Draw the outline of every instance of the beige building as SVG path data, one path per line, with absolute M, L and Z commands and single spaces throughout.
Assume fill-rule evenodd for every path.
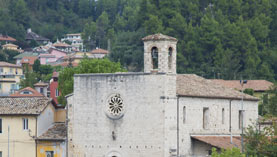
M 55 107 L 51 104 L 51 99 L 44 97 L 0 97 L 0 156 L 21 157 L 27 157 L 46 156 L 47 154 L 54 155 L 52 157 L 59 157 L 64 156 L 65 152 L 65 143 L 64 141 L 65 137 L 63 132 L 65 132 L 64 128 L 62 123 L 58 124 L 54 122 L 64 121 L 60 118 L 62 117 L 57 117 Z M 52 144 L 52 148 L 45 149 L 41 141 L 45 141 Z M 50 142 L 55 137 L 59 137 L 57 142 Z M 57 133 L 59 130 L 63 131 Z M 53 128 L 55 128 L 53 133 Z M 56 126 L 57 124 L 58 128 Z
M 19 89 L 19 87 L 20 79 L 24 77 L 22 67 L 17 65 L 5 62 L 0 62 L 0 96 L 6 96 L 10 94 L 12 94 Z

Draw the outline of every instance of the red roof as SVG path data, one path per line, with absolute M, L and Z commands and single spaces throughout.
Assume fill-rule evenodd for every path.
M 17 40 L 9 36 L 4 35 L 0 35 L 0 41 L 9 41 L 14 42 Z
M 36 56 L 26 56 L 22 58 L 21 63 L 24 64 L 24 63 L 28 64 L 33 65 L 35 61 L 38 57 Z
M 109 52 L 109 51 L 99 48 L 97 48 L 93 50 L 92 49 L 91 53 L 96 54 L 108 54 Z
M 249 88 L 254 90 L 255 91 L 264 91 L 269 90 L 272 85 L 273 87 L 273 83 L 266 80 L 247 80 L 247 83 L 243 85 L 243 89 L 245 89 Z M 220 84 L 226 87 L 235 89 L 240 90 L 242 89 L 240 82 L 240 80 L 227 80 L 217 79 L 213 79 L 215 80 L 211 80 L 214 81 L 216 83 Z
M 41 97 L 45 96 L 43 95 L 34 89 L 30 87 L 26 87 L 26 88 L 20 90 L 15 93 L 10 95 L 12 97 Z M 25 94 L 22 92 L 30 92 L 30 94 Z
M 230 136 L 191 136 L 191 138 L 205 143 L 218 148 L 229 149 L 234 148 L 232 147 L 236 147 L 240 149 L 241 149 L 241 140 L 240 136 L 233 136 L 232 141 L 232 143 L 231 144 Z

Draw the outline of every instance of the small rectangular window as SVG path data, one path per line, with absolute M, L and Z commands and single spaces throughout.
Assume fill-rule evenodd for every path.
M 0 157 L 2 157 L 2 151 L 0 151 Z
M 46 151 L 46 157 L 54 157 L 54 152 L 52 151 Z
M 225 118 L 225 110 L 226 109 L 222 108 L 222 124 L 224 124 Z
M 28 118 L 23 118 L 23 130 L 28 130 Z
M 241 110 L 239 110 L 239 118 L 238 116 L 239 120 L 239 129 L 242 129 L 243 125 L 242 127 L 243 123 L 243 111 Z
M 57 88 L 55 91 L 55 96 L 58 97 L 59 95 L 59 90 Z
M 207 107 L 203 108 L 203 127 L 204 129 L 208 129 L 209 117 L 209 108 L 205 108 Z
M 0 133 L 2 133 L 2 119 L 0 119 Z M 0 157 L 1 157 L 1 156 L 0 155 Z
M 44 89 L 42 88 L 40 88 L 40 93 L 43 94 L 44 93 Z
M 183 124 L 187 123 L 186 122 L 186 106 L 184 106 L 183 109 Z

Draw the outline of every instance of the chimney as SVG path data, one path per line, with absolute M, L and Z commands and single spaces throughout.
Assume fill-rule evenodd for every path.
M 32 32 L 31 28 L 28 28 L 27 30 L 27 34 L 28 33 Z

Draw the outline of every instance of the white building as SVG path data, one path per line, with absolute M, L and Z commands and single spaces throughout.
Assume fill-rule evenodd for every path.
M 258 108 L 257 99 L 248 95 L 239 92 L 219 85 L 196 75 L 190 74 L 176 75 L 176 47 L 177 41 L 175 38 L 160 34 L 154 34 L 146 37 L 142 39 L 144 43 L 144 73 L 138 73 L 94 74 L 79 74 L 74 76 L 74 91 L 72 95 L 68 96 L 68 153 L 69 157 L 81 157 L 85 156 L 104 157 L 172 157 L 199 156 L 205 156 L 209 154 L 212 147 L 221 148 L 227 148 L 240 145 L 239 136 L 241 132 L 242 122 L 244 127 L 252 123 L 249 121 L 258 119 Z M 230 143 L 230 135 L 232 134 L 233 144 Z M 242 107 L 241 100 L 243 96 L 244 102 Z
M 71 42 L 72 50 L 75 51 L 82 51 L 83 47 L 83 41 L 81 37 L 81 34 L 79 33 L 75 33 L 77 34 L 66 34 L 66 37 L 60 40 L 63 41 L 61 42 L 67 41 Z

